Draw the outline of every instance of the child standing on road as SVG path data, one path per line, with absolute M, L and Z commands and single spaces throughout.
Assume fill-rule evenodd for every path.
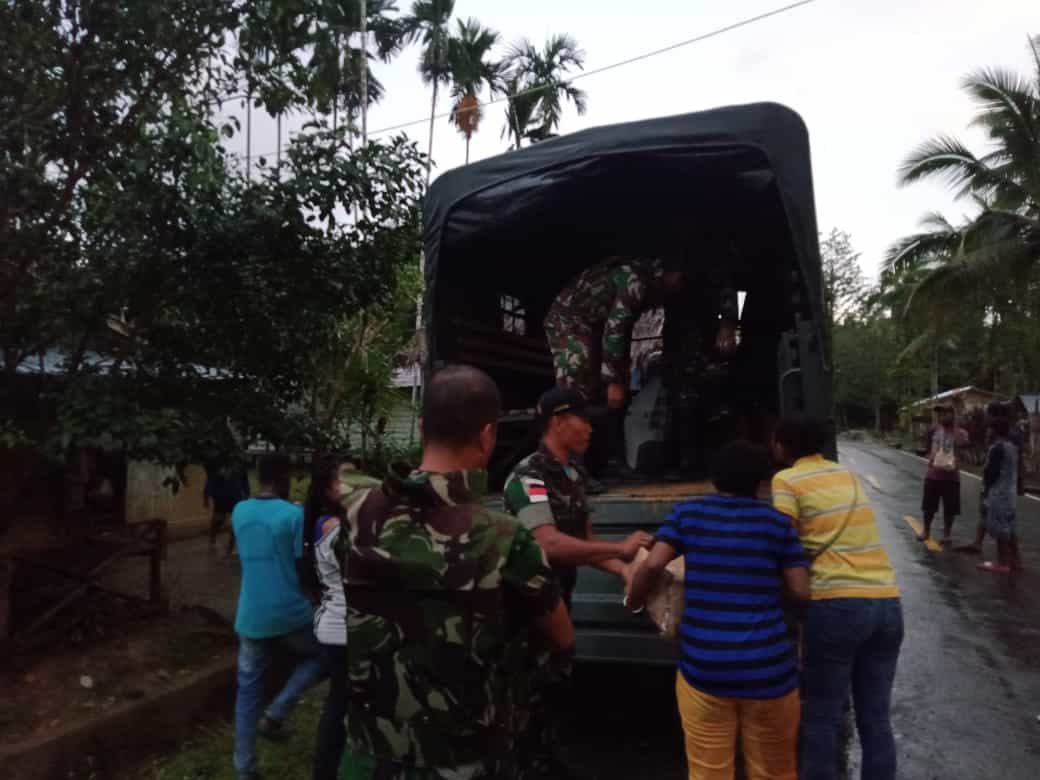
M 983 498 L 986 507 L 987 529 L 997 542 L 998 560 L 979 563 L 979 569 L 1004 574 L 1011 573 L 1019 568 L 1018 548 L 1015 533 L 1016 506 L 1018 490 L 1018 469 L 1019 451 L 1009 439 L 1010 423 L 1006 417 L 994 417 L 989 424 L 995 440 L 988 451 L 983 474 Z

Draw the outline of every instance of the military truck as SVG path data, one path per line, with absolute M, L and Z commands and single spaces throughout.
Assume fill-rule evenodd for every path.
M 427 294 L 424 307 L 429 371 L 447 363 L 468 363 L 486 370 L 501 387 L 506 408 L 489 477 L 499 487 L 513 465 L 536 446 L 533 408 L 539 395 L 555 382 L 542 322 L 557 294 L 585 268 L 615 256 L 682 256 L 687 275 L 684 290 L 638 323 L 632 345 L 636 379 L 626 421 L 627 459 L 640 478 L 611 486 L 593 501 L 595 532 L 607 538 L 657 528 L 676 499 L 706 490 L 704 469 L 714 448 L 738 436 L 766 442 L 781 415 L 796 411 L 829 417 L 831 378 L 824 324 L 821 273 L 807 129 L 796 112 L 777 104 L 761 103 L 595 128 L 552 139 L 447 172 L 432 184 L 423 210 Z M 587 566 L 581 572 L 573 606 L 580 659 L 671 664 L 675 652 L 644 618 L 629 615 L 621 604 L 621 582 Z M 719 321 L 719 293 L 733 289 L 739 301 L 737 347 L 723 355 L 712 340 Z

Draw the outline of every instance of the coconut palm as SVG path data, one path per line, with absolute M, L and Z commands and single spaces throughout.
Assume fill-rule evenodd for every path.
M 449 42 L 449 60 L 451 69 L 453 105 L 449 120 L 466 139 L 466 163 L 469 163 L 469 150 L 471 137 L 478 130 L 482 115 L 480 103 L 480 94 L 486 85 L 491 96 L 502 89 L 503 67 L 501 63 L 491 59 L 490 54 L 499 38 L 498 32 L 482 27 L 477 20 L 470 18 L 464 22 L 457 19 L 457 33 Z
M 572 102 L 580 116 L 587 110 L 587 94 L 571 84 L 567 77 L 573 69 L 583 69 L 585 54 L 571 35 L 563 34 L 549 37 L 541 50 L 527 38 L 512 46 L 504 62 L 510 73 L 509 85 L 519 88 L 509 94 L 518 96 L 511 99 L 507 108 L 507 125 L 519 148 L 522 137 L 534 142 L 554 136 L 562 120 L 564 101 Z M 533 104 L 525 102 L 529 95 Z M 526 116 L 528 121 L 521 123 Z
M 454 0 L 415 0 L 411 15 L 404 22 L 405 35 L 410 42 L 422 42 L 422 52 L 419 65 L 419 71 L 424 83 L 432 86 L 431 108 L 427 166 L 427 186 L 429 182 L 432 165 L 432 149 L 437 102 L 439 87 L 451 84 L 451 69 L 449 60 L 450 20 L 454 11 Z
M 1037 72 L 1029 80 L 1004 69 L 983 69 L 964 78 L 963 87 L 980 106 L 973 125 L 985 131 L 993 149 L 980 157 L 975 155 L 964 143 L 950 136 L 939 136 L 920 145 L 899 168 L 902 185 L 938 176 L 956 189 L 957 198 L 971 199 L 978 213 L 965 224 L 955 227 L 939 215 L 928 215 L 924 232 L 902 239 L 891 248 L 886 259 L 886 268 L 928 267 L 932 272 L 923 279 L 909 305 L 930 291 L 949 299 L 960 290 L 970 290 L 981 280 L 998 276 L 1022 279 L 1040 260 L 1040 42 L 1030 41 Z

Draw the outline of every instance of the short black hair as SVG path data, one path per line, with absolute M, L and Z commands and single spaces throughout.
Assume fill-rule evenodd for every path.
M 986 413 L 991 419 L 1002 418 L 1007 419 L 1011 417 L 1012 410 L 1010 404 L 1005 402 L 995 400 L 988 403 L 985 408 Z
M 489 424 L 496 424 L 502 412 L 501 395 L 495 382 L 484 372 L 471 366 L 459 364 L 445 367 L 435 373 L 424 393 L 422 408 L 422 430 L 424 440 L 428 443 L 436 443 L 459 449 L 474 443 L 483 429 Z
M 258 479 L 261 485 L 272 485 L 288 479 L 291 469 L 291 464 L 288 454 L 276 452 L 261 456 L 258 465 Z
M 788 455 L 796 460 L 800 458 L 816 454 L 822 453 L 826 445 L 828 437 L 828 428 L 826 422 L 819 418 L 802 415 L 792 415 L 781 420 L 774 433 L 774 438 L 785 450 Z
M 990 428 L 997 436 L 1006 437 L 1010 434 L 1011 425 L 1008 416 L 995 416 L 990 421 Z
M 772 462 L 765 447 L 743 440 L 737 440 L 726 445 L 713 457 L 712 470 L 712 482 L 718 491 L 744 497 L 755 497 L 762 482 L 770 478 L 773 471 Z

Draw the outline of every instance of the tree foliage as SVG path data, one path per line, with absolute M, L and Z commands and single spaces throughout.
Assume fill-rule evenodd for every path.
M 467 163 L 470 138 L 478 130 L 483 114 L 479 100 L 485 86 L 491 96 L 502 90 L 504 69 L 503 64 L 492 57 L 492 50 L 499 40 L 499 33 L 484 27 L 473 18 L 463 21 L 459 19 L 457 33 L 450 42 L 449 57 L 451 63 L 453 107 L 449 119 L 466 139 L 467 147 Z
M 49 348 L 66 355 L 64 375 L 52 405 L 51 449 L 58 457 L 72 446 L 100 446 L 167 463 L 197 462 L 247 441 L 317 445 L 332 434 L 305 408 L 323 374 L 316 357 L 334 352 L 344 323 L 363 309 L 394 300 L 402 267 L 415 258 L 425 159 L 403 135 L 351 150 L 347 134 L 317 117 L 293 138 L 279 167 L 258 159 L 259 175 L 246 179 L 221 143 L 238 130 L 211 113 L 213 96 L 250 73 L 223 49 L 228 35 L 244 30 L 258 6 L 187 0 L 175 4 L 41 3 L 5 4 L 0 12 L 5 78 L 1 87 L 4 110 L 0 277 L 0 336 L 6 377 L 3 400 L 12 403 L 18 367 Z M 257 76 L 256 89 L 272 107 L 309 100 L 284 49 L 308 38 L 315 26 L 292 15 L 308 4 L 276 3 L 264 6 L 277 23 L 255 51 L 270 47 L 272 63 L 285 66 Z M 103 367 L 84 358 L 93 352 L 106 355 Z
M 986 133 L 989 150 L 980 156 L 956 137 L 941 135 L 923 143 L 908 156 L 899 171 L 901 183 L 910 184 L 927 179 L 940 179 L 973 208 L 970 217 L 955 225 L 938 213 L 924 217 L 921 231 L 894 242 L 883 264 L 882 285 L 889 289 L 906 289 L 899 314 L 920 327 L 918 338 L 909 344 L 905 355 L 930 356 L 934 388 L 946 384 L 939 379 L 942 347 L 965 327 L 985 336 L 977 339 L 978 365 L 960 377 L 1003 392 L 1033 391 L 1040 383 L 1040 369 L 1033 357 L 1040 346 L 1040 100 L 1040 42 L 1031 39 L 1030 50 L 1037 68 L 1027 77 L 999 68 L 983 68 L 966 76 L 961 85 L 978 106 L 973 125 Z
M 587 94 L 568 80 L 569 73 L 584 68 L 585 53 L 571 35 L 561 34 L 551 36 L 540 50 L 530 39 L 523 39 L 512 46 L 504 61 L 507 72 L 508 94 L 517 96 L 508 101 L 506 112 L 506 126 L 518 149 L 523 141 L 536 142 L 554 136 L 562 120 L 564 103 L 571 102 L 580 116 L 587 111 Z
M 859 262 L 860 253 L 855 251 L 849 234 L 835 228 L 825 237 L 821 237 L 820 244 L 825 314 L 831 326 L 849 316 L 856 307 L 865 292 L 866 284 Z

